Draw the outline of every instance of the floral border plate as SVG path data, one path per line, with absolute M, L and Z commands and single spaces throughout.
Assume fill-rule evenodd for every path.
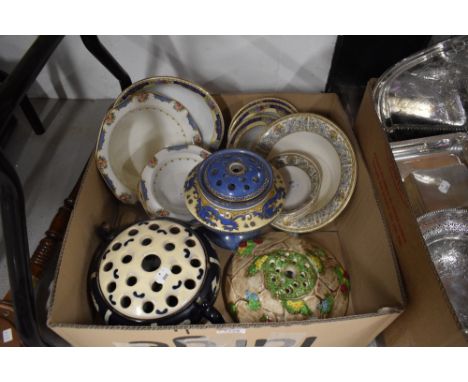
M 190 171 L 199 163 L 211 154 L 201 147 L 193 145 L 182 145 L 165 148 L 154 155 L 142 172 L 141 179 L 139 185 L 139 194 L 140 200 L 145 210 L 150 217 L 171 217 L 186 221 L 195 220 L 185 204 L 184 189 L 185 180 Z
M 293 152 L 285 152 L 273 157 L 270 161 L 274 167 L 280 171 L 286 184 L 289 177 L 289 188 L 286 194 L 285 204 L 283 209 L 274 222 L 276 227 L 282 226 L 287 228 L 289 219 L 298 217 L 309 212 L 314 209 L 314 205 L 318 197 L 321 183 L 321 170 L 319 164 L 311 158 L 302 154 Z M 289 172 L 287 177 L 284 172 L 288 166 L 300 171 Z M 292 187 L 296 189 L 295 193 L 290 192 Z M 308 180 L 308 184 L 304 184 L 304 180 Z M 296 200 L 291 200 L 291 194 L 294 199 Z M 288 208 L 288 204 L 293 206 Z
M 222 141 L 224 134 L 224 120 L 220 108 L 214 99 L 205 89 L 198 85 L 187 80 L 175 77 L 165 76 L 160 76 L 143 79 L 134 83 L 123 91 L 115 100 L 114 107 L 133 94 L 142 91 L 154 91 L 174 99 L 182 103 L 188 109 L 199 126 L 203 141 L 203 147 L 209 150 L 213 151 L 218 149 Z
M 107 185 L 118 199 L 124 203 L 135 204 L 138 200 L 138 185 L 141 172 L 150 158 L 164 147 L 184 144 L 201 143 L 201 136 L 196 123 L 186 108 L 177 101 L 163 95 L 148 92 L 134 95 L 108 111 L 101 125 L 95 153 L 97 166 Z
M 355 154 L 351 143 L 343 131 L 331 121 L 321 116 L 310 113 L 299 113 L 284 117 L 273 123 L 270 127 L 262 136 L 256 146 L 256 151 L 265 156 L 270 158 L 280 154 L 277 149 L 281 146 L 280 142 L 287 137 L 291 140 L 287 151 L 296 151 L 295 148 L 305 144 L 300 133 L 310 133 L 319 140 L 333 147 L 339 161 L 340 170 L 339 179 L 331 179 L 337 182 L 337 190 L 323 206 L 318 205 L 316 210 L 289 221 L 288 227 L 278 226 L 277 228 L 297 233 L 314 231 L 332 222 L 344 209 L 350 200 L 355 188 L 357 177 L 357 163 Z M 328 170 L 321 164 L 323 179 L 321 189 L 322 194 Z M 299 150 L 303 154 L 318 159 L 311 151 L 306 152 Z M 293 134 L 299 134 L 297 142 L 291 139 Z M 271 223 L 275 227 L 275 220 Z

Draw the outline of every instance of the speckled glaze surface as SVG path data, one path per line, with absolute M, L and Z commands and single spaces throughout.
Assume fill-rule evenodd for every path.
M 193 217 L 188 210 L 185 204 L 184 191 L 184 185 L 185 179 L 190 171 L 198 164 L 208 157 L 210 153 L 201 147 L 193 145 L 180 145 L 163 149 L 154 155 L 148 163 L 142 172 L 139 187 L 139 195 L 140 201 L 148 215 L 153 218 L 158 217 L 170 217 L 186 221 L 192 221 Z
M 211 151 L 217 150 L 221 144 L 224 134 L 224 121 L 222 113 L 217 103 L 207 90 L 197 84 L 181 78 L 166 76 L 159 76 L 144 79 L 134 83 L 123 91 L 117 98 L 114 103 L 114 107 L 135 94 L 144 91 L 151 91 L 159 93 L 177 100 L 185 106 L 191 113 L 200 128 L 203 141 L 203 147 Z
M 285 195 L 285 189 L 282 177 L 268 162 L 254 153 L 244 150 L 232 150 L 217 151 L 190 172 L 184 185 L 186 205 L 194 217 L 207 227 L 217 231 L 235 233 L 246 232 L 256 230 L 271 222 L 280 212 L 283 206 Z
M 333 255 L 314 243 L 280 232 L 271 232 L 261 237 L 242 243 L 226 267 L 223 285 L 223 290 L 226 306 L 234 320 L 242 323 L 286 321 L 345 316 L 348 306 L 350 287 L 349 276 Z
M 202 141 L 198 126 L 186 108 L 176 100 L 156 93 L 140 93 L 126 99 L 108 111 L 101 125 L 95 152 L 97 166 L 107 186 L 120 201 L 130 204 L 135 204 L 138 200 L 138 185 L 141 172 L 152 156 L 164 147 L 186 144 L 200 144 Z
M 95 309 L 105 323 L 114 324 L 171 324 L 199 322 L 214 302 L 219 288 L 220 267 L 216 254 L 207 241 L 188 227 L 174 220 L 166 219 L 156 219 L 137 223 L 123 230 L 98 253 L 90 268 L 90 295 Z

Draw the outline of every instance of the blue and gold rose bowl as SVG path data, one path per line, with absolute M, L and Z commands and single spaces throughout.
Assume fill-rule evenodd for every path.
M 209 229 L 208 236 L 216 244 L 224 248 L 235 249 L 241 241 L 255 236 L 280 213 L 283 207 L 286 194 L 283 178 L 265 159 L 250 151 L 238 149 L 219 150 L 194 168 L 187 177 L 184 187 L 186 205 L 193 216 L 200 222 Z

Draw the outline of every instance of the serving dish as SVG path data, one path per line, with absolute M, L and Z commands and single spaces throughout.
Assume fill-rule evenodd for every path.
M 457 36 L 430 47 L 401 61 L 386 71 L 379 79 L 374 89 L 374 100 L 377 114 L 385 131 L 391 140 L 400 140 L 453 132 L 468 132 L 468 122 L 465 105 L 466 95 L 466 79 L 468 72 L 466 63 L 468 59 L 468 36 Z
M 272 225 L 277 228 L 297 233 L 314 231 L 333 221 L 344 209 L 349 202 L 354 191 L 357 178 L 357 164 L 354 150 L 351 143 L 343 131 L 331 121 L 319 115 L 308 113 L 299 113 L 284 117 L 274 122 L 260 138 L 254 149 L 268 159 L 272 158 L 286 152 L 295 152 L 311 158 L 317 162 L 321 170 L 321 181 L 320 190 L 313 210 L 300 217 L 283 221 L 273 221 Z
M 202 146 L 210 151 L 214 151 L 218 149 L 222 141 L 224 134 L 224 120 L 220 108 L 212 96 L 205 89 L 198 85 L 187 80 L 175 77 L 165 76 L 160 76 L 143 79 L 134 83 L 123 91 L 115 100 L 114 106 L 116 106 L 133 94 L 144 91 L 145 92 L 150 91 L 159 93 L 176 100 L 182 104 L 189 110 L 200 129 L 203 143 Z
M 207 158 L 210 154 L 207 150 L 195 145 L 181 145 L 179 146 L 174 146 L 160 150 L 148 163 L 142 172 L 139 187 L 139 198 L 145 210 L 150 217 L 170 217 L 186 221 L 194 220 L 185 204 L 184 191 L 184 183 L 187 176 L 192 169 L 203 160 Z
M 201 144 L 201 136 L 197 125 L 186 108 L 177 101 L 156 93 L 140 93 L 127 99 L 116 107 L 109 110 L 101 124 L 95 154 L 98 168 L 106 184 L 117 198 L 124 203 L 135 204 L 138 200 L 138 186 L 141 172 L 152 156 L 164 147 L 185 144 Z
M 446 209 L 428 213 L 417 219 L 424 239 L 440 279 L 444 286 L 451 303 L 458 317 L 460 323 L 465 333 L 468 334 L 468 210 L 464 209 Z
M 113 238 L 108 239 L 101 245 L 90 266 L 89 275 L 89 293 L 94 309 L 104 323 L 122 325 L 168 325 L 198 323 L 205 319 L 218 323 L 224 322 L 223 318 L 213 307 L 219 287 L 220 267 L 216 253 L 205 238 L 188 226 L 171 219 L 144 220 L 125 228 Z
M 261 237 L 243 242 L 232 256 L 226 268 L 223 281 L 223 293 L 227 308 L 234 320 L 242 323 L 286 321 L 336 317 L 345 315 L 348 307 L 350 287 L 349 275 L 335 257 L 326 250 L 310 241 L 280 232 L 271 232 Z
M 468 206 L 468 195 L 466 191 L 468 184 L 468 133 L 453 133 L 390 143 L 391 148 L 412 207 L 414 211 L 418 216 L 434 210 Z
M 285 189 L 282 177 L 267 161 L 256 154 L 246 150 L 229 149 L 216 152 L 194 168 L 187 177 L 184 187 L 186 204 L 191 214 L 211 231 L 207 233 L 211 239 L 224 248 L 235 249 L 240 241 L 246 238 L 247 233 L 253 235 L 258 234 L 258 230 L 270 223 L 280 212 L 283 207 L 285 195 Z
M 295 152 L 285 152 L 274 157 L 270 160 L 271 164 L 279 171 L 285 182 L 287 191 L 283 209 L 275 220 L 276 226 L 282 225 L 287 226 L 284 221 L 288 219 L 293 219 L 301 215 L 313 211 L 320 190 L 321 182 L 321 170 L 319 165 L 316 161 L 309 157 Z
M 402 181 L 412 172 L 416 170 L 430 169 L 454 165 L 461 165 L 468 166 L 468 133 L 452 133 L 447 134 L 395 142 L 390 143 L 391 149 L 401 175 Z

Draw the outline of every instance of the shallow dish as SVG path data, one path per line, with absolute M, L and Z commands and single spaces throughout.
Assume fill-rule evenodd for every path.
M 298 153 L 290 152 L 285 152 L 271 159 L 271 163 L 281 174 L 287 186 L 287 191 L 285 200 L 285 204 L 282 211 L 275 220 L 275 225 L 287 227 L 286 222 L 290 219 L 315 210 L 315 204 L 320 190 L 321 180 L 321 172 L 319 164 L 309 157 Z
M 258 113 L 267 112 L 272 113 L 276 113 L 279 119 L 280 118 L 286 115 L 298 112 L 294 105 L 282 99 L 270 97 L 265 97 L 267 98 L 262 98 L 249 102 L 236 112 L 231 121 L 228 131 L 228 140 L 236 129 L 237 125 L 241 123 L 248 118 Z
M 444 286 L 451 303 L 466 334 L 468 334 L 468 210 L 464 209 L 447 209 L 428 213 L 417 219 L 423 236 L 438 274 Z
M 142 172 L 141 179 L 139 185 L 139 193 L 140 201 L 150 217 L 171 217 L 185 221 L 193 220 L 193 216 L 190 213 L 185 204 L 184 189 L 184 183 L 187 176 L 192 169 L 199 163 L 211 154 L 201 147 L 193 145 L 182 145 L 163 149 L 154 155 Z
M 118 199 L 125 203 L 133 204 L 138 201 L 138 185 L 141 172 L 152 156 L 165 147 L 184 144 L 201 144 L 201 137 L 197 125 L 186 108 L 177 101 L 162 95 L 154 93 L 140 93 L 122 102 L 116 107 L 109 110 L 102 122 L 95 153 L 97 165 L 107 185 Z
M 176 100 L 183 104 L 189 110 L 200 129 L 203 142 L 202 146 L 211 151 L 218 149 L 223 138 L 224 132 L 224 120 L 220 108 L 212 96 L 204 89 L 200 86 L 189 81 L 180 78 L 163 76 L 152 77 L 135 82 L 121 93 L 114 102 L 114 106 L 118 105 L 121 101 L 138 92 L 145 91 L 154 91 Z
M 273 123 L 260 139 L 255 150 L 269 159 L 286 152 L 296 152 L 314 159 L 320 166 L 322 175 L 320 191 L 313 211 L 299 218 L 288 221 L 288 227 L 281 225 L 276 228 L 298 233 L 314 231 L 333 221 L 343 210 L 351 198 L 355 187 L 357 176 L 357 165 L 354 150 L 349 140 L 342 130 L 331 121 L 319 115 L 308 113 L 300 113 L 284 117 Z M 271 224 L 276 227 L 274 220 Z

